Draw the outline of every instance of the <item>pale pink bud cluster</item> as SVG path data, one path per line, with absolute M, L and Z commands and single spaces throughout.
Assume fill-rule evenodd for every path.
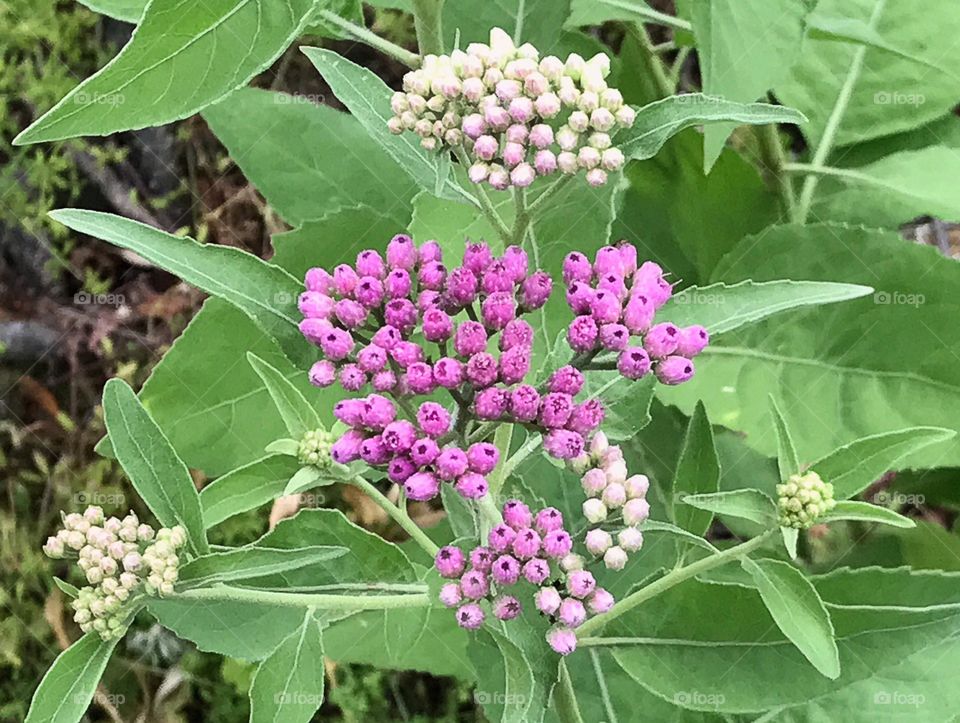
M 467 174 L 474 183 L 486 183 L 498 190 L 530 186 L 537 177 L 584 172 L 590 186 L 605 185 L 608 173 L 621 169 L 626 160 L 622 151 L 613 145 L 612 136 L 618 129 L 632 127 L 636 112 L 625 103 L 620 92 L 606 85 L 611 61 L 601 52 L 588 61 L 573 53 L 565 61 L 555 56 L 542 57 L 530 43 L 517 47 L 505 30 L 493 28 L 489 44 L 471 43 L 465 51 L 456 50 L 450 55 L 426 55 L 422 67 L 405 75 L 402 90 L 391 98 L 393 114 L 387 125 L 396 134 L 412 131 L 421 137 L 421 144 L 428 149 L 464 147 L 472 163 Z
M 88 584 L 80 589 L 78 596 L 71 604 L 75 612 L 73 617 L 83 632 L 95 631 L 105 640 L 121 635 L 131 616 L 132 602 L 144 592 L 148 594 L 172 594 L 179 563 L 176 553 L 187 541 L 182 527 L 162 528 L 156 533 L 150 525 L 140 522 L 133 511 L 123 518 L 105 517 L 101 507 L 90 506 L 82 513 L 63 514 L 63 528 L 47 540 L 43 549 L 48 556 L 57 559 L 76 556 L 77 567 L 83 572 Z

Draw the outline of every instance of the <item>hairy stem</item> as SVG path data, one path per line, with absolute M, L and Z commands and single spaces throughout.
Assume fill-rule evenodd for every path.
M 530 223 L 530 215 L 527 206 L 527 198 L 526 189 L 514 187 L 512 190 L 516 212 L 515 219 L 510 241 L 508 242 L 518 246 L 522 245 Z
M 445 0 L 412 0 L 413 11 L 415 20 L 415 28 L 421 56 L 429 54 L 441 55 L 444 51 L 444 44 L 442 30 L 442 11 Z
M 812 165 L 816 167 L 824 166 L 833 148 L 842 121 L 847 109 L 856 85 L 861 75 L 867 49 L 867 45 L 860 45 L 855 50 L 847 74 L 812 160 Z M 810 175 L 804 181 L 795 220 L 806 224 L 819 179 L 818 175 Z M 870 32 L 875 30 L 886 4 L 886 0 L 877 0 L 868 24 Z
M 334 26 L 339 28 L 359 41 L 390 56 L 409 67 L 414 68 L 419 66 L 419 56 L 377 35 L 366 28 L 353 23 L 328 10 L 322 9 L 317 12 L 317 17 Z
M 565 175 L 556 181 L 533 201 L 527 208 L 528 217 L 532 220 L 536 217 L 536 213 L 544 206 L 547 201 L 564 188 L 565 188 L 574 177 L 573 175 Z
M 687 21 L 671 15 L 657 11 L 650 7 L 641 4 L 629 2 L 626 0 L 594 0 L 599 4 L 628 11 L 637 15 L 645 20 L 679 30 L 693 31 L 692 25 Z
M 413 521 L 405 511 L 392 502 L 372 484 L 358 475 L 352 478 L 349 482 L 363 491 L 372 499 L 403 529 L 407 532 L 410 536 L 432 559 L 440 549 Z
M 792 179 L 786 172 L 786 159 L 784 149 L 779 136 L 778 128 L 775 123 L 756 127 L 755 132 L 758 140 L 764 178 L 778 195 L 783 212 L 788 220 L 794 220 L 796 212 L 796 199 Z
M 701 559 L 688 565 L 676 569 L 624 598 L 618 602 L 606 613 L 597 616 L 587 621 L 577 629 L 578 636 L 586 636 L 601 629 L 603 626 L 646 601 L 697 575 L 743 557 L 762 545 L 777 531 L 770 530 L 748 541 Z
M 572 681 L 566 666 L 565 660 L 561 659 L 559 666 L 559 678 L 553 694 L 553 700 L 556 712 L 561 723 L 583 723 Z
M 638 22 L 630 25 L 628 31 L 638 43 L 644 71 L 649 75 L 653 82 L 657 92 L 661 98 L 672 95 L 674 91 L 674 86 L 660 57 L 656 52 L 656 48 L 642 23 Z
M 214 600 L 261 603 L 285 606 L 324 609 L 359 610 L 379 610 L 415 607 L 426 607 L 432 604 L 426 584 L 422 586 L 420 592 L 407 594 L 373 595 L 337 595 L 283 592 L 219 585 L 176 593 L 171 598 L 187 600 Z

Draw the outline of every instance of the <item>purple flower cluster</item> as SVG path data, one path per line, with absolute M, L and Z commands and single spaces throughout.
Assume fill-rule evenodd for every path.
M 487 614 L 482 603 L 486 602 L 497 620 L 510 620 L 520 615 L 523 605 L 516 596 L 505 592 L 523 580 L 538 588 L 533 596 L 535 607 L 557 624 L 547 635 L 547 640 L 556 652 L 566 655 L 576 648 L 575 629 L 591 615 L 606 612 L 615 603 L 612 594 L 597 586 L 593 575 L 582 568 L 582 558 L 572 553 L 573 541 L 558 510 L 548 507 L 534 513 L 520 500 L 508 500 L 503 507 L 503 522 L 490 529 L 486 545 L 473 548 L 468 555 L 456 546 L 444 546 L 436 555 L 435 566 L 442 577 L 453 580 L 441 587 L 439 598 L 445 606 L 455 608 L 457 623 L 468 630 L 482 626 Z
M 644 474 L 629 475 L 621 447 L 609 444 L 603 432 L 599 432 L 591 439 L 590 450 L 571 463 L 575 470 L 582 474 L 581 483 L 587 498 L 583 505 L 583 515 L 594 527 L 586 532 L 585 545 L 589 553 L 602 558 L 607 569 L 620 570 L 624 568 L 628 560 L 629 553 L 637 552 L 643 545 L 643 535 L 639 528 L 649 515 L 649 504 L 645 498 L 649 487 L 649 480 Z M 622 515 L 623 526 L 614 534 L 600 526 L 608 520 L 608 515 L 619 511 Z
M 640 379 L 652 371 L 662 384 L 675 385 L 688 381 L 694 374 L 693 358 L 709 344 L 708 330 L 698 325 L 680 328 L 668 322 L 654 323 L 656 312 L 672 297 L 672 288 L 659 264 L 649 261 L 638 266 L 636 247 L 622 241 L 617 247 L 609 246 L 599 249 L 592 264 L 585 254 L 573 251 L 564 259 L 563 274 L 569 308 L 577 315 L 568 327 L 567 340 L 572 349 L 579 354 L 593 356 L 603 352 L 616 353 L 617 368 L 622 375 L 633 380 Z
M 509 384 L 520 382 L 529 370 L 533 334 L 531 327 L 517 316 L 544 306 L 552 290 L 552 279 L 541 270 L 530 274 L 527 253 L 517 246 L 508 247 L 502 256 L 495 257 L 486 243 L 467 243 L 461 266 L 447 270 L 438 244 L 431 240 L 417 247 L 409 236 L 399 234 L 388 243 L 385 259 L 372 248 L 359 252 L 355 266 L 341 264 L 331 272 L 315 267 L 306 272 L 306 290 L 298 301 L 304 318 L 299 327 L 304 336 L 322 350 L 325 358 L 313 365 L 308 376 L 315 386 L 326 387 L 338 380 L 345 390 L 357 393 L 369 383 L 375 391 L 403 395 L 427 395 L 440 388 L 472 394 L 499 381 Z M 439 347 L 440 354 L 432 359 L 414 339 L 420 336 Z M 499 358 L 488 352 L 489 340 L 499 333 Z M 456 323 L 453 317 L 465 309 L 471 319 Z
M 490 33 L 490 44 L 470 43 L 465 51 L 456 50 L 450 55 L 426 55 L 422 68 L 405 74 L 402 92 L 395 93 L 391 102 L 394 115 L 387 124 L 396 135 L 410 130 L 419 135 L 424 148 L 464 147 L 473 164 L 467 173 L 473 183 L 487 183 L 497 190 L 528 186 L 538 177 L 559 172 L 570 175 L 585 171 L 588 184 L 595 186 L 606 184 L 608 172 L 619 170 L 625 163 L 624 153 L 612 143 L 611 133 L 634 124 L 636 112 L 625 104 L 621 93 L 605 82 L 610 70 L 610 59 L 602 52 L 587 60 L 573 53 L 565 61 L 555 56 L 540 57 L 538 50 L 528 43 L 517 48 L 507 32 L 495 27 Z
M 376 393 L 366 397 L 341 400 L 334 407 L 334 415 L 350 428 L 331 448 L 331 457 L 336 462 L 344 464 L 360 459 L 373 467 L 384 469 L 391 482 L 402 485 L 409 500 L 424 501 L 437 497 L 442 482 L 450 483 L 465 498 L 477 500 L 489 491 L 486 477 L 495 467 L 499 460 L 499 453 L 494 445 L 486 442 L 474 443 L 464 450 L 454 445 L 441 445 L 439 440 L 451 431 L 451 414 L 440 404 L 428 401 L 421 404 L 416 414 L 416 423 L 398 417 L 396 404 L 386 397 Z

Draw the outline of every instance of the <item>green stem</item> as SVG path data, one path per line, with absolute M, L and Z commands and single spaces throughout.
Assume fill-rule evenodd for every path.
M 596 632 L 606 624 L 646 601 L 697 575 L 743 557 L 762 545 L 777 531 L 769 530 L 748 541 L 701 559 L 683 567 L 676 569 L 624 598 L 618 602 L 606 613 L 597 616 L 587 621 L 577 629 L 578 636 L 588 637 L 591 632 Z
M 363 491 L 369 496 L 403 529 L 407 532 L 410 536 L 432 559 L 440 548 L 410 519 L 406 512 L 392 502 L 373 485 L 359 475 L 352 478 L 349 482 Z
M 544 206 L 547 201 L 568 185 L 575 176 L 571 175 L 565 175 L 556 181 L 533 201 L 527 208 L 527 215 L 531 220 L 535 218 L 538 211 Z
M 493 443 L 498 449 L 501 460 L 499 464 L 488 477 L 489 489 L 489 495 L 494 499 L 499 499 L 499 494 L 507 477 L 507 466 L 514 429 L 514 425 L 509 423 L 503 425 L 496 430 Z
M 583 723 L 583 719 L 579 709 L 575 691 L 564 660 L 561 659 L 559 667 L 559 680 L 554 692 L 554 703 L 557 715 L 561 723 Z
M 630 12 L 638 16 L 644 20 L 669 27 L 679 30 L 692 31 L 692 26 L 689 22 L 677 17 L 654 10 L 641 4 L 637 4 L 620 0 L 595 0 L 600 4 Z
M 630 26 L 629 32 L 637 41 L 640 51 L 643 68 L 652 79 L 660 99 L 672 95 L 674 91 L 674 87 L 668 75 L 664 64 L 656 52 L 655 47 L 643 25 L 638 22 Z
M 491 495 L 487 494 L 478 500 L 478 505 L 483 518 L 484 523 L 482 526 L 482 539 L 486 539 L 490 529 L 494 526 L 503 522 L 502 516 Z
M 412 0 L 416 34 L 421 55 L 433 54 L 439 55 L 444 53 L 444 44 L 442 30 L 442 12 L 444 0 Z
M 511 243 L 518 246 L 522 245 L 530 222 L 530 217 L 527 205 L 527 196 L 525 188 L 519 188 L 513 187 L 512 191 L 516 211 L 513 229 L 511 233 Z
M 512 232 L 500 216 L 493 204 L 483 184 L 475 184 L 477 191 L 476 199 L 481 209 L 505 244 L 509 244 L 512 237 Z M 469 159 L 462 148 L 457 148 L 454 152 L 465 172 L 471 164 Z
M 860 45 L 855 50 L 845 79 L 812 160 L 812 165 L 816 167 L 824 166 L 832 150 L 842 121 L 863 68 L 867 45 Z M 812 174 L 806 178 L 802 188 L 797 214 L 797 222 L 806 223 L 809 215 L 813 199 L 819 180 L 818 176 Z M 886 4 L 886 0 L 877 0 L 867 27 L 871 31 L 875 30 Z
M 338 595 L 280 592 L 220 585 L 181 592 L 169 597 L 176 599 L 189 600 L 213 600 L 260 603 L 296 607 L 309 607 L 319 609 L 364 610 L 380 610 L 415 607 L 426 607 L 432 604 L 426 585 L 422 586 L 422 591 L 414 594 L 384 595 Z
M 419 59 L 418 55 L 377 35 L 366 28 L 353 23 L 328 10 L 322 9 L 318 11 L 317 16 L 328 23 L 341 29 L 361 42 L 381 51 L 409 67 L 414 68 L 419 67 Z
M 783 212 L 789 220 L 794 220 L 796 212 L 796 199 L 792 180 L 785 170 L 787 163 L 784 149 L 780 139 L 778 128 L 776 124 L 756 127 L 755 132 L 757 136 L 764 176 L 768 184 L 775 190 L 779 197 Z

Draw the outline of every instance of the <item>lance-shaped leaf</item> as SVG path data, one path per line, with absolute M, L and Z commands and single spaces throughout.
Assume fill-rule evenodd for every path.
M 716 493 L 719 489 L 720 465 L 714 443 L 712 428 L 702 404 L 698 404 L 690 420 L 673 480 L 673 494 L 671 499 L 675 501 L 689 495 Z M 709 528 L 713 517 L 712 512 L 687 505 L 679 505 L 673 504 L 674 520 L 678 526 L 696 535 L 704 535 Z
M 638 160 L 645 160 L 654 157 L 670 138 L 686 128 L 713 123 L 728 123 L 759 125 L 778 123 L 800 124 L 806 121 L 806 117 L 798 111 L 781 106 L 761 103 L 739 103 L 697 93 L 693 93 L 665 98 L 638 109 L 636 120 L 633 126 L 618 133 L 614 141 L 627 157 Z
M 56 586 L 65 594 L 72 599 L 76 599 L 79 594 L 79 590 L 74 586 L 58 577 L 54 577 L 53 579 Z
M 717 514 L 726 515 L 749 520 L 766 527 L 771 527 L 776 521 L 777 517 L 775 504 L 767 495 L 757 489 L 743 489 L 727 492 L 720 492 L 711 494 L 689 495 L 682 498 L 682 502 L 688 505 Z
M 781 481 L 785 481 L 791 476 L 800 473 L 800 464 L 797 452 L 788 426 L 783 414 L 774 397 L 770 394 L 769 399 L 772 416 L 777 437 L 777 460 Z
M 16 138 L 18 145 L 89 135 L 106 135 L 120 131 L 159 125 L 189 116 L 240 86 L 272 63 L 301 32 L 314 5 L 314 0 L 290 0 L 281 4 L 259 0 L 208 0 L 184 3 L 180 0 L 151 0 L 129 43 L 108 65 L 82 83 Z
M 916 522 L 892 510 L 865 502 L 845 500 L 836 503 L 835 507 L 822 515 L 818 522 L 828 522 L 846 520 L 878 523 L 901 528 L 911 528 L 916 527 Z
M 263 382 L 278 410 L 291 437 L 298 440 L 307 432 L 322 429 L 322 423 L 315 409 L 309 404 L 300 391 L 276 368 L 251 352 L 247 352 L 247 359 Z
M 96 632 L 89 632 L 60 654 L 45 674 L 33 697 L 25 723 L 75 723 L 82 719 L 93 697 L 100 679 L 119 638 L 104 642 Z
M 282 495 L 287 484 L 300 468 L 297 458 L 281 454 L 271 454 L 225 474 L 203 488 L 200 495 L 205 528 L 210 528 L 233 516 L 258 507 Z
M 316 467 L 310 466 L 304 466 L 291 478 L 283 491 L 284 496 L 299 493 L 317 486 L 328 485 L 335 481 L 332 477 L 325 475 L 323 471 Z
M 801 307 L 836 303 L 862 297 L 873 293 L 873 289 L 867 286 L 839 283 L 784 280 L 757 282 L 747 280 L 734 285 L 719 283 L 704 287 L 690 287 L 676 294 L 664 307 L 662 314 L 678 326 L 700 324 L 706 327 L 713 336 L 732 331 L 746 324 L 753 323 L 778 313 Z
M 741 564 L 753 579 L 766 607 L 781 630 L 816 668 L 826 677 L 836 679 L 840 674 L 839 655 L 830 616 L 815 588 L 797 568 L 787 563 L 771 559 L 753 560 L 744 557 Z
M 115 19 L 135 24 L 141 19 L 147 0 L 79 0 L 82 4 L 99 13 Z
M 197 558 L 180 567 L 178 584 L 190 589 L 209 586 L 218 583 L 233 581 L 280 573 L 301 568 L 305 566 L 341 557 L 348 552 L 347 548 L 338 546 L 315 546 L 285 549 L 249 546 L 225 551 L 212 553 Z
M 120 379 L 111 379 L 104 387 L 103 403 L 105 423 L 117 458 L 134 487 L 163 527 L 183 526 L 187 534 L 189 549 L 195 554 L 207 553 L 208 549 L 199 496 L 188 469 L 130 387 Z
M 321 630 L 312 610 L 307 609 L 300 627 L 289 635 L 258 667 L 251 681 L 250 692 L 250 723 L 276 723 L 280 721 L 292 723 L 307 723 L 311 720 L 323 701 L 325 680 L 324 655 Z
M 392 114 L 390 103 L 392 92 L 380 78 L 370 70 L 351 62 L 333 51 L 318 48 L 304 47 L 303 51 L 314 65 L 339 99 L 357 119 L 370 135 L 422 189 L 435 194 L 439 188 L 441 197 L 456 200 L 470 197 L 449 177 L 449 166 L 439 163 L 437 155 L 428 152 L 420 146 L 419 138 L 410 132 L 395 136 L 387 129 L 387 122 Z
M 835 500 L 844 500 L 855 496 L 892 469 L 902 459 L 923 447 L 950 439 L 957 433 L 953 430 L 934 427 L 916 427 L 862 438 L 840 448 L 811 464 L 811 469 L 819 474 L 825 481 L 833 484 Z
M 64 209 L 51 212 L 51 217 L 75 231 L 92 236 L 133 251 L 205 292 L 223 299 L 240 309 L 256 322 L 264 332 L 276 339 L 288 357 L 295 361 L 307 362 L 316 357 L 298 330 L 297 298 L 303 289 L 302 284 L 284 270 L 239 249 L 211 244 L 205 245 L 188 238 L 171 235 L 146 225 L 107 213 L 74 209 Z

